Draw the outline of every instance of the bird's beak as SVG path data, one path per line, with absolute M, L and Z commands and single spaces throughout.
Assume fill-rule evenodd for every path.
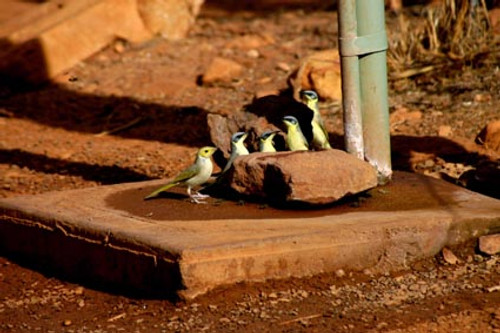
M 272 139 L 276 134 L 280 132 L 279 130 L 277 130 L 270 132 L 270 133 L 268 137 L 268 139 Z
M 245 131 L 244 135 L 242 135 L 239 141 L 240 142 L 244 142 L 248 136 L 248 133 L 246 132 Z

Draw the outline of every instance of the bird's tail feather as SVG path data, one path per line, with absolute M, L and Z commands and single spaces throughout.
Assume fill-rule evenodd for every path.
M 176 185 L 178 184 L 176 183 L 169 183 L 159 188 L 151 193 L 145 197 L 144 196 L 144 200 L 147 200 L 156 197 L 162 192 L 167 190 Z

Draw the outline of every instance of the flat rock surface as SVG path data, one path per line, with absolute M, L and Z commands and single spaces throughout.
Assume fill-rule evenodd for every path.
M 207 205 L 195 205 L 188 203 L 182 191 L 176 191 L 160 199 L 143 202 L 142 197 L 164 180 L 133 183 L 70 191 L 53 192 L 35 196 L 23 196 L 0 200 L 0 210 L 3 216 L 0 226 L 3 246 L 39 253 L 30 242 L 25 242 L 26 249 L 19 248 L 19 241 L 10 242 L 13 224 L 48 232 L 49 236 L 41 235 L 38 239 L 58 234 L 70 242 L 86 242 L 122 253 L 134 253 L 135 266 L 142 261 L 153 261 L 155 266 L 148 272 L 134 267 L 134 282 L 143 274 L 161 274 L 153 279 L 168 280 L 161 288 L 172 289 L 188 299 L 222 284 L 294 276 L 305 276 L 340 269 L 383 271 L 394 270 L 422 257 L 434 255 L 445 245 L 452 245 L 480 235 L 494 232 L 500 228 L 500 201 L 474 193 L 435 179 L 406 173 L 396 173 L 392 183 L 344 203 L 319 210 L 281 209 L 269 207 L 262 203 L 248 203 L 228 201 L 212 198 Z M 115 273 L 118 266 L 127 271 L 127 259 L 109 270 L 109 262 L 101 267 L 98 262 L 92 263 L 90 270 L 97 269 L 101 279 L 126 279 L 125 275 Z M 77 258 L 71 261 L 72 270 L 77 262 L 89 262 L 87 250 L 82 250 Z M 58 249 L 57 257 L 64 262 L 65 249 Z M 44 246 L 60 246 L 48 243 Z

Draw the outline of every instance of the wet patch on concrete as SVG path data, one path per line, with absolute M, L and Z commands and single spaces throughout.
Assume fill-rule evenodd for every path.
M 247 219 L 269 219 L 280 218 L 295 219 L 335 215 L 352 212 L 381 211 L 402 211 L 434 208 L 454 204 L 453 195 L 457 188 L 447 183 L 431 178 L 417 174 L 402 172 L 394 172 L 393 181 L 387 184 L 357 195 L 351 196 L 333 204 L 320 206 L 315 206 L 298 203 L 277 206 L 266 202 L 257 202 L 240 197 L 226 198 L 209 198 L 206 204 L 194 204 L 190 203 L 184 188 L 173 188 L 156 199 L 144 201 L 144 196 L 153 191 L 157 186 L 134 188 L 110 194 L 105 200 L 107 205 L 114 209 L 124 211 L 134 216 L 149 218 L 153 220 L 174 220 L 179 221 L 202 220 Z M 448 192 L 446 199 L 437 193 Z

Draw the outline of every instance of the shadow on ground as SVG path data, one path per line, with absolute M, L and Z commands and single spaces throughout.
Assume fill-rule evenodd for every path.
M 211 134 L 206 122 L 209 111 L 197 106 L 183 107 L 150 103 L 127 97 L 103 96 L 75 92 L 53 83 L 48 83 L 48 73 L 42 45 L 34 39 L 20 45 L 13 45 L 3 38 L 0 42 L 0 71 L 2 75 L 0 82 L 0 110 L 13 117 L 26 118 L 47 126 L 78 132 L 95 134 L 106 133 L 120 137 L 180 144 L 195 147 L 212 144 Z M 18 150 L 1 150 L 0 155 L 0 163 L 12 163 L 42 172 L 59 174 L 61 169 L 72 175 L 77 175 L 106 184 L 148 179 L 149 178 L 136 172 L 118 167 L 105 167 L 64 161 Z M 416 152 L 442 158 L 449 162 L 458 162 L 473 166 L 488 157 L 475 152 L 471 152 L 453 141 L 439 137 L 426 137 L 392 136 L 393 163 L 394 169 L 413 171 L 412 156 Z M 277 96 L 269 96 L 255 100 L 246 106 L 246 110 L 258 116 L 265 117 L 268 122 L 283 129 L 281 118 L 287 114 L 295 115 L 302 123 L 309 124 L 312 114 L 305 106 L 293 100 L 287 91 Z M 329 133 L 332 146 L 339 149 L 343 148 L 343 137 L 335 133 Z M 277 137 L 277 149 L 284 148 L 283 134 Z M 311 138 L 311 128 L 305 125 L 303 130 L 306 137 Z M 251 6 L 247 0 L 241 6 Z M 272 5 L 279 6 L 279 0 Z
M 80 162 L 74 162 L 61 159 L 53 158 L 43 155 L 24 151 L 17 149 L 10 150 L 0 149 L 0 164 L 14 164 L 21 168 L 25 168 L 47 174 L 55 174 L 75 176 L 79 176 L 86 180 L 95 181 L 105 185 L 126 182 L 144 181 L 150 179 L 145 175 L 126 168 L 115 166 L 106 166 L 96 165 Z
M 0 223 L 0 231 L 5 234 L 16 235 L 9 240 L 4 240 L 0 246 L 0 255 L 22 266 L 39 272 L 49 279 L 53 277 L 107 293 L 141 299 L 166 299 L 174 302 L 179 299 L 175 291 L 182 290 L 181 276 L 174 274 L 180 270 L 175 267 L 177 263 L 162 258 L 158 260 L 150 256 L 146 256 L 138 252 L 126 251 L 105 246 L 101 243 L 93 243 L 68 236 L 61 232 L 44 230 L 35 231 L 31 228 L 19 224 L 9 223 Z

